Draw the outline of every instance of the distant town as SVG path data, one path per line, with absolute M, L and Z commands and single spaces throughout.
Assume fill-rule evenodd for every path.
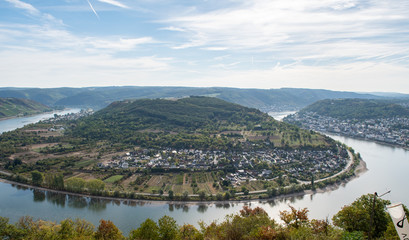
M 307 112 L 302 114 L 297 113 L 286 117 L 285 121 L 292 123 L 298 123 L 304 128 L 321 132 L 327 132 L 341 134 L 346 136 L 359 138 L 391 144 L 407 148 L 409 145 L 409 118 L 399 117 L 362 120 L 351 119 L 343 120 L 326 116 L 322 116 L 312 112 Z

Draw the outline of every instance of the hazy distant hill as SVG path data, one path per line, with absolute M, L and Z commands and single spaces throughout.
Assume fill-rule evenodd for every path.
M 37 113 L 51 110 L 50 108 L 40 103 L 33 101 L 25 99 L 11 98 L 0 98 L 0 118 L 13 117 L 13 116 L 26 115 L 33 114 Z
M 409 117 L 409 108 L 397 104 L 390 101 L 380 100 L 354 99 L 329 99 L 316 102 L 301 110 L 300 114 L 307 112 L 313 112 L 318 114 L 318 115 L 331 117 L 341 119 L 361 119 L 359 120 L 368 119 L 386 118 L 395 117 Z
M 65 106 L 102 108 L 115 101 L 130 99 L 152 98 L 150 99 L 175 97 L 177 98 L 189 96 L 205 96 L 216 97 L 234 103 L 249 107 L 254 107 L 265 111 L 274 110 L 278 111 L 287 110 L 297 110 L 319 100 L 325 99 L 344 98 L 355 98 L 374 99 L 383 97 L 367 94 L 362 94 L 351 92 L 344 92 L 324 90 L 283 88 L 281 89 L 249 89 L 227 88 L 202 88 L 180 87 L 130 87 L 99 87 L 77 88 L 53 88 L 49 89 L 29 88 L 0 88 L 0 97 L 13 97 L 30 99 L 44 104 L 50 106 Z

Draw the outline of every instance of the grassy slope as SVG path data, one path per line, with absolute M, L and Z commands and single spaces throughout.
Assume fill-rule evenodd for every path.
M 29 100 L 25 99 L 11 98 L 0 98 L 0 118 L 11 117 L 21 115 L 25 115 L 32 114 L 49 110 L 51 110 L 50 108 L 42 104 Z

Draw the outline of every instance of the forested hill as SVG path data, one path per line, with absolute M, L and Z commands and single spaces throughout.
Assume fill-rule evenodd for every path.
M 29 100 L 25 99 L 11 98 L 0 98 L 0 119 L 2 118 L 27 115 L 38 113 L 51 110 L 50 108 L 42 104 Z
M 321 135 L 302 130 L 294 126 L 276 121 L 271 117 L 257 109 L 244 107 L 215 98 L 203 97 L 189 97 L 177 100 L 149 99 L 134 100 L 115 102 L 91 116 L 79 120 L 74 127 L 66 132 L 71 136 L 84 139 L 88 142 L 107 141 L 116 144 L 137 145 L 150 148 L 154 147 L 161 148 L 165 147 L 180 148 L 215 149 L 231 150 L 235 149 L 276 147 L 328 147 L 334 143 Z
M 357 119 L 361 120 L 370 119 L 382 118 L 399 117 L 409 117 L 409 108 L 400 105 L 389 101 L 376 100 L 356 99 L 328 99 L 326 100 L 322 100 L 308 106 L 300 111 L 300 114 L 307 112 L 313 112 L 318 114 L 318 115 L 331 117 L 341 119 Z
M 362 94 L 351 92 L 345 92 L 314 89 L 300 89 L 292 88 L 270 89 L 247 89 L 214 87 L 210 88 L 176 87 L 147 87 L 125 86 L 123 87 L 99 87 L 77 88 L 50 88 L 46 89 L 34 88 L 0 88 L 0 97 L 13 97 L 30 99 L 44 104 L 50 106 L 89 107 L 99 109 L 108 106 L 111 102 L 129 99 L 140 99 L 147 98 L 151 99 L 172 97 L 179 98 L 189 96 L 201 96 L 216 97 L 223 100 L 249 107 L 261 109 L 264 111 L 274 111 L 297 110 L 322 99 L 345 98 L 383 98 L 369 94 Z
M 269 118 L 267 114 L 263 113 L 256 109 L 252 108 L 248 108 L 235 104 L 230 103 L 216 98 L 202 97 L 190 97 L 177 100 L 154 99 L 156 100 L 146 99 L 116 102 L 111 104 L 106 108 L 100 111 L 92 117 L 118 122 L 121 124 L 132 123 L 138 123 L 138 125 L 132 124 L 132 127 L 139 129 L 165 129 L 170 131 L 178 129 L 183 130 L 195 130 L 209 128 L 215 128 L 214 124 L 220 125 L 227 124 L 234 124 L 242 126 L 248 123 L 250 127 L 267 120 Z

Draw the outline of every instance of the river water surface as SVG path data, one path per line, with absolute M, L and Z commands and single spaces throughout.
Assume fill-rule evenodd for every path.
M 329 135 L 335 139 L 341 141 L 359 152 L 366 163 L 369 170 L 361 176 L 331 191 L 288 198 L 279 198 L 267 201 L 254 201 L 247 203 L 238 203 L 178 204 L 159 202 L 141 202 L 111 201 L 80 197 L 75 197 L 66 195 L 21 188 L 4 183 L 0 183 L 0 216 L 7 217 L 13 222 L 18 220 L 22 216 L 28 215 L 46 220 L 59 221 L 66 218 L 83 218 L 97 225 L 100 219 L 110 219 L 127 235 L 131 229 L 135 228 L 148 217 L 155 221 L 164 215 L 168 215 L 172 217 L 180 224 L 188 223 L 198 226 L 198 221 L 202 220 L 207 223 L 216 220 L 222 221 L 227 214 L 236 213 L 245 205 L 259 206 L 265 209 L 272 218 L 278 219 L 279 211 L 288 209 L 288 203 L 300 209 L 306 207 L 310 210 L 309 218 L 329 219 L 345 205 L 349 204 L 359 197 L 364 194 L 377 192 L 381 194 L 391 189 L 391 194 L 384 195 L 383 199 L 387 199 L 393 202 L 402 202 L 409 206 L 409 192 L 407 187 L 406 175 L 409 168 L 409 151 L 399 148 L 382 145 L 376 143 L 344 137 Z

